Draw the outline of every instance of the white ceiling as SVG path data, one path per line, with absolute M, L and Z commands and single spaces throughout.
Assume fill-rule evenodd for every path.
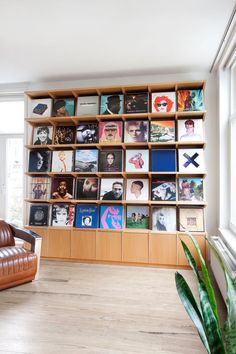
M 233 9 L 236 0 L 85 0 L 0 0 L 0 83 L 33 82 L 106 77 L 122 75 L 165 74 L 199 71 L 209 71 Z

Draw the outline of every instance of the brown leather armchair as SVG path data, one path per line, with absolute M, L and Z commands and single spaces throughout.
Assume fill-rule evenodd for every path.
M 39 263 L 39 258 L 35 253 L 37 246 L 37 241 L 41 241 L 41 237 L 32 231 L 20 229 L 13 226 L 9 224 L 2 220 L 0 220 L 0 290 L 8 288 L 31 281 L 35 278 L 37 271 Z M 23 240 L 31 245 L 31 249 L 29 250 L 15 245 L 15 237 Z

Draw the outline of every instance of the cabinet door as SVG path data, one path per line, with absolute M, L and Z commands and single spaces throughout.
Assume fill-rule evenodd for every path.
M 41 250 L 41 257 L 47 257 L 48 255 L 48 228 L 40 227 L 30 227 L 30 230 L 36 233 L 42 237 Z
M 162 234 L 150 233 L 149 236 L 149 263 L 151 264 L 168 265 L 176 265 L 177 263 L 177 245 L 176 234 Z
M 127 262 L 148 263 L 148 232 L 137 233 L 135 232 L 124 232 L 122 235 L 122 261 Z
M 99 231 L 98 229 L 96 237 L 96 260 L 111 261 L 120 261 L 122 260 L 121 249 L 121 232 L 111 231 L 113 230 L 105 231 Z
M 69 230 L 61 228 L 52 228 L 48 230 L 48 257 L 63 258 L 70 258 L 71 244 L 71 230 Z
M 184 234 L 180 234 L 182 235 L 179 235 L 177 243 L 178 255 L 178 265 L 187 266 L 189 265 L 183 250 L 182 245 L 180 239 L 181 239 L 185 242 L 189 249 L 196 262 L 197 266 L 200 266 L 200 262 L 199 262 L 195 248 L 192 242 L 188 236 Z M 201 251 L 204 258 L 205 260 L 206 258 L 206 243 L 205 236 L 203 235 L 197 235 L 195 237 L 197 241 Z
M 96 230 L 73 230 L 71 234 L 71 258 L 78 259 L 91 260 L 96 258 Z

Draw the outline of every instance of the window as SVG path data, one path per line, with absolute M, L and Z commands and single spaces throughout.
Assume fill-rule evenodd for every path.
M 229 228 L 236 234 L 236 96 L 235 98 L 236 92 L 236 63 L 231 69 L 231 97 L 230 101 L 231 103 L 229 120 L 230 134 L 230 203 L 230 213 Z

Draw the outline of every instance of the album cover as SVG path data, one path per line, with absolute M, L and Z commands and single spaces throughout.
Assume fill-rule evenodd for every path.
M 122 136 L 123 124 L 121 121 L 117 121 L 109 122 L 105 121 L 107 122 L 99 122 L 99 143 L 111 143 L 122 142 Z
M 179 230 L 184 232 L 186 228 L 188 232 L 203 232 L 205 231 L 204 224 L 204 213 L 203 208 L 179 208 Z
M 74 185 L 74 178 L 72 177 L 56 177 L 52 179 L 51 194 L 52 199 L 64 199 L 66 200 L 73 199 Z
M 168 113 L 177 111 L 176 110 L 176 93 L 174 92 L 155 92 L 157 93 L 152 93 L 152 113 L 164 113 L 168 112 Z
M 151 121 L 150 137 L 150 141 L 153 142 L 174 142 L 175 140 L 175 121 L 173 120 L 166 120 L 168 121 L 162 120 L 158 120 L 154 121 Z
M 196 177 L 187 177 L 182 178 L 182 177 L 178 179 L 179 191 L 179 200 L 184 201 L 199 202 L 204 201 L 203 180 L 202 178 Z
M 123 114 L 123 95 L 121 94 L 115 94 L 111 95 L 102 95 L 101 98 L 100 114 L 105 115 Z
M 52 99 L 50 98 L 46 98 L 48 99 L 32 99 L 31 102 L 31 108 L 29 116 L 31 117 L 40 118 L 50 117 L 51 116 L 52 108 Z
M 124 199 L 123 197 L 124 187 L 124 183 L 123 178 L 103 178 L 101 179 L 100 194 L 100 199 L 103 200 L 120 200 Z
M 77 178 L 76 183 L 76 199 L 79 200 L 97 200 L 99 196 L 99 181 L 98 177 L 80 177 L 82 178 Z
M 126 200 L 138 200 L 149 200 L 149 180 L 147 179 L 139 179 L 141 178 L 132 179 L 128 178 L 126 181 Z
M 98 168 L 98 150 L 96 149 L 79 149 L 81 150 L 76 150 L 75 155 L 75 172 L 97 172 Z
M 152 172 L 175 172 L 176 170 L 176 150 L 174 149 L 153 149 L 152 151 L 151 149 L 152 163 Z
M 168 232 L 176 231 L 176 209 L 177 208 L 168 206 L 169 207 L 164 207 L 160 206 L 162 207 L 153 207 L 152 210 L 152 230 L 157 231 L 170 231 Z
M 148 172 L 149 170 L 149 150 L 144 150 L 138 149 L 140 150 L 126 150 L 126 172 Z
M 97 205 L 89 204 L 78 204 L 76 207 L 76 216 L 75 227 L 80 228 L 97 228 L 98 226 L 98 207 Z
M 33 142 L 32 140 L 33 145 L 48 145 L 52 144 L 53 127 L 51 126 L 34 126 L 33 131 Z
M 181 141 L 203 141 L 203 120 L 201 119 L 190 119 L 184 120 L 180 119 L 182 120 L 178 120 L 178 140 Z
M 121 172 L 123 169 L 123 150 L 100 150 L 99 155 L 99 171 L 104 172 Z
M 99 96 L 79 96 L 77 100 L 77 113 L 76 113 L 78 116 L 83 115 L 98 115 L 99 113 Z
M 138 206 L 127 206 L 126 223 L 126 228 L 146 229 L 149 229 L 149 207 L 147 206 L 142 206 L 136 205 Z
M 129 121 L 125 121 L 124 138 L 124 142 L 127 143 L 147 142 L 148 141 L 149 127 L 149 122 L 147 121 L 141 121 L 131 120 Z
M 29 163 L 28 172 L 49 172 L 51 167 L 51 151 L 41 149 L 39 150 L 33 150 L 29 152 Z
M 148 92 L 144 92 L 142 93 L 129 93 L 125 94 L 124 101 L 124 112 L 127 113 L 147 113 L 148 111 Z
M 102 205 L 100 207 L 100 228 L 103 229 L 114 229 L 118 230 L 122 229 L 123 223 L 123 206 L 117 205 L 112 205 L 108 206 Z
M 53 105 L 52 116 L 57 117 L 75 116 L 75 99 L 71 98 L 61 98 L 59 99 L 54 99 L 53 101 Z
M 29 225 L 34 226 L 48 226 L 49 216 L 49 205 L 47 204 L 31 204 L 30 206 L 29 221 Z
M 178 111 L 201 111 L 204 109 L 203 100 L 203 90 L 201 89 L 196 89 L 198 90 L 192 89 L 194 90 L 178 90 L 177 94 L 178 100 Z
M 82 124 L 78 124 L 77 128 L 76 137 L 76 143 L 79 144 L 87 144 L 98 143 L 98 123 L 80 123 Z
M 74 152 L 71 150 L 56 150 L 52 152 L 52 166 L 51 171 L 54 172 L 69 172 L 73 171 L 73 158 Z
M 74 126 L 56 126 L 55 131 L 54 140 L 54 144 L 74 144 L 75 142 L 76 131 L 76 127 Z
M 179 158 L 179 172 L 190 173 L 188 172 L 197 173 L 204 173 L 205 169 L 204 160 L 204 156 L 203 149 L 192 148 L 190 149 L 180 149 L 178 150 Z
M 30 199 L 47 200 L 50 198 L 51 186 L 51 179 L 48 177 L 32 177 L 30 181 L 29 192 L 29 197 Z
M 72 227 L 74 223 L 75 209 L 75 205 L 69 204 L 53 204 L 52 207 L 52 226 L 59 226 L 68 227 Z
M 157 178 L 153 178 L 152 180 L 151 187 L 151 199 L 154 201 L 176 201 L 176 181 L 174 176 L 158 176 Z

